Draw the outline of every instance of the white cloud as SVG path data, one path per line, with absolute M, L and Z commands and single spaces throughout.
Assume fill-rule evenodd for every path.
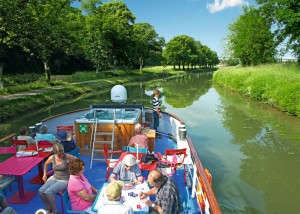
M 208 9 L 211 13 L 215 13 L 223 10 L 230 7 L 234 7 L 242 4 L 246 2 L 243 0 L 214 0 L 214 3 L 212 4 L 208 3 L 207 6 Z

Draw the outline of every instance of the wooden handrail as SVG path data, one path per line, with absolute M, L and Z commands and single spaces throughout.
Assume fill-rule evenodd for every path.
M 14 133 L 12 134 L 11 134 L 1 139 L 0 140 L 0 144 L 5 141 L 10 140 L 11 140 L 16 137 L 16 134 Z
M 201 179 L 203 183 L 203 188 L 205 193 L 206 193 L 208 201 L 209 201 L 211 212 L 213 214 L 220 214 L 222 213 L 220 209 L 219 205 L 213 191 L 209 182 L 206 175 L 205 171 L 198 155 L 190 137 L 188 137 L 187 140 L 188 143 L 193 157 L 194 157 L 194 162 L 198 170 L 197 170 L 199 174 L 200 178 L 198 179 Z

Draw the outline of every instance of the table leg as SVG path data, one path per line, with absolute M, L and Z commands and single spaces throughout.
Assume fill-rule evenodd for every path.
M 30 183 L 35 184 L 44 184 L 44 181 L 42 180 L 43 174 L 42 163 L 41 161 L 38 165 L 38 172 L 39 174 L 30 180 Z
M 23 183 L 22 176 L 17 176 L 17 180 L 18 184 L 19 193 L 15 193 L 8 201 L 10 203 L 23 204 L 27 203 L 33 198 L 36 193 L 32 191 L 28 191 L 26 192 L 24 191 L 24 187 Z

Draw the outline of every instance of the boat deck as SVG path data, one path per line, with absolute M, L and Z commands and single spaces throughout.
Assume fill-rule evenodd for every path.
M 86 156 L 78 155 L 85 163 L 87 167 L 84 173 L 85 175 L 91 183 L 93 185 L 97 188 L 101 188 L 105 181 L 106 166 L 105 162 L 101 162 L 97 161 L 93 162 L 93 167 L 91 170 L 89 169 L 90 161 L 90 157 Z M 184 184 L 184 176 L 183 167 L 177 169 L 176 173 L 173 177 L 178 185 L 184 208 L 186 213 L 199 213 L 197 202 L 195 198 L 193 200 L 190 196 L 190 190 Z M 8 204 L 15 209 L 17 213 L 22 214 L 33 214 L 39 209 L 45 208 L 40 197 L 36 194 L 33 199 L 26 204 Z M 155 148 L 155 153 L 160 152 L 164 155 L 165 150 L 168 149 L 176 148 L 177 146 L 173 139 L 163 134 L 161 138 L 156 139 Z M 38 170 L 37 166 L 28 173 L 23 176 L 23 180 L 24 186 L 25 191 L 33 191 L 37 193 L 39 189 L 42 185 L 34 184 L 30 184 L 28 181 L 38 174 Z M 19 191 L 18 190 L 17 182 L 13 182 L 11 191 L 8 187 L 6 190 L 6 198 L 8 199 L 14 194 Z M 56 200 L 58 209 L 61 213 L 61 205 L 60 198 L 57 196 Z M 147 177 L 148 172 L 144 171 L 142 176 Z

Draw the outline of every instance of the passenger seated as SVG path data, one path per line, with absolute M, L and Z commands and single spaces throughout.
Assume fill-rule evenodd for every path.
M 57 130 L 56 137 L 59 141 L 59 143 L 63 145 L 64 149 L 65 152 L 67 153 L 75 149 L 76 147 L 76 146 L 73 140 L 69 141 L 67 139 L 67 132 L 64 130 L 59 130 L 58 132 Z
M 85 170 L 85 163 L 80 159 L 76 159 L 72 161 L 71 161 L 69 165 L 70 178 L 68 184 L 68 192 L 70 199 L 72 210 L 84 211 L 91 214 L 92 213 L 96 213 L 91 210 L 91 208 L 96 197 L 98 193 L 97 189 L 91 185 L 87 178 L 83 174 Z
M 37 133 L 36 136 L 36 140 L 39 141 L 43 140 L 48 141 L 53 144 L 57 143 L 58 141 L 54 135 L 50 133 L 48 133 L 48 129 L 46 125 L 42 125 L 41 127 L 40 125 L 39 132 L 41 133 Z
M 123 160 L 118 163 L 115 167 L 111 175 L 110 176 L 110 182 L 115 182 L 117 177 L 120 178 L 118 179 L 124 181 L 128 181 L 130 182 L 128 186 L 129 187 L 142 182 L 143 178 L 136 159 L 132 154 L 127 154 L 123 159 Z
M 2 194 L 0 190 L 0 213 L 3 214 L 16 214 L 15 210 L 11 207 L 9 207 L 7 202 L 3 195 Z
M 28 136 L 28 131 L 27 127 L 23 127 L 21 128 L 20 129 L 20 134 L 17 138 L 17 140 L 25 140 L 27 141 L 27 145 L 29 146 L 35 144 L 35 140 L 30 136 Z
M 147 135 L 143 134 L 142 132 L 142 128 L 141 124 L 136 124 L 134 128 L 135 130 L 135 136 L 132 137 L 128 145 L 129 147 L 142 148 L 148 148 L 148 140 Z
M 124 205 L 121 201 L 122 190 L 125 186 L 123 182 L 121 181 L 115 181 L 107 185 L 106 192 L 106 193 L 108 200 L 109 201 L 98 209 L 98 214 L 116 214 L 114 213 L 123 214 L 133 214 L 133 210 L 131 207 Z

